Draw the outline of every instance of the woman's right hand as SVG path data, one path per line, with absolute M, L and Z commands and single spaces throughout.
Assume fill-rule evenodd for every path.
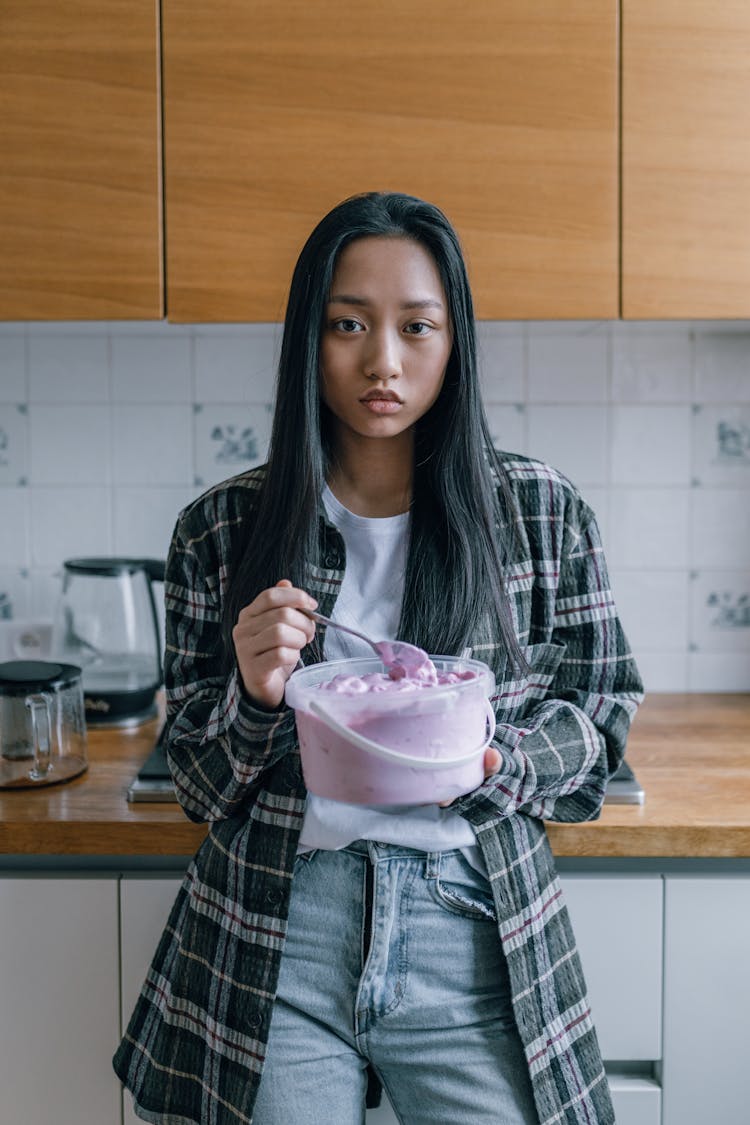
M 301 609 L 316 609 L 317 601 L 301 589 L 293 587 L 289 580 L 283 579 L 274 586 L 263 591 L 247 606 L 242 609 L 232 632 L 237 662 L 245 691 L 251 699 L 266 709 L 276 710 L 283 700 L 285 684 L 298 662 L 302 648 L 311 642 L 315 633 L 315 624 Z

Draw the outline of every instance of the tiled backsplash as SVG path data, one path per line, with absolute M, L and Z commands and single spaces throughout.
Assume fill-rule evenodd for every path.
M 646 322 L 484 323 L 480 325 L 482 377 L 490 423 L 498 446 L 549 460 L 579 485 L 599 517 L 617 603 L 650 691 L 750 690 L 750 322 Z M 0 324 L 0 618 L 50 618 L 57 598 L 61 560 L 72 555 L 121 554 L 164 556 L 178 510 L 210 484 L 263 460 L 270 430 L 274 367 L 281 332 L 278 325 L 200 326 L 113 323 Z

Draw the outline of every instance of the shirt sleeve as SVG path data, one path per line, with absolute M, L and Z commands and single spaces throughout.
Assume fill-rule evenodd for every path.
M 538 818 L 564 822 L 586 821 L 599 817 L 608 779 L 622 762 L 631 721 L 643 696 L 643 684 L 615 609 L 597 523 L 592 514 L 579 535 L 574 535 L 560 564 L 560 577 L 556 593 L 553 630 L 548 644 L 537 646 L 556 657 L 547 667 L 555 670 L 545 677 L 545 668 L 530 669 L 537 697 L 532 707 L 516 722 L 504 722 L 501 704 L 493 743 L 502 756 L 499 771 L 472 792 L 451 805 L 478 826 L 519 812 Z
M 206 534 L 195 539 L 188 538 L 179 521 L 171 542 L 165 576 L 166 639 L 164 670 L 167 707 L 167 756 L 178 800 L 191 820 L 213 822 L 233 815 L 259 785 L 261 774 L 297 744 L 294 712 L 285 705 L 273 713 L 255 706 L 245 693 L 236 663 L 226 672 L 218 590 L 219 560 L 208 559 L 211 538 Z

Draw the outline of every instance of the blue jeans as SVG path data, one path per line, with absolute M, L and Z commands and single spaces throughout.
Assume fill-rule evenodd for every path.
M 259 1125 L 364 1125 L 368 1062 L 380 1080 L 402 1125 L 457 1124 L 538 1125 L 526 1062 L 512 1012 L 509 980 L 497 930 L 489 883 L 458 852 L 428 853 L 360 840 L 339 851 L 315 851 L 296 858 L 288 932 L 270 1030 L 268 1053 L 252 1122 Z

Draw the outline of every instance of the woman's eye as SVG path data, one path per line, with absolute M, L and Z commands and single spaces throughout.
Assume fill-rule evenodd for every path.
M 359 331 L 362 327 L 358 321 L 350 318 L 343 318 L 334 322 L 334 328 L 335 328 L 345 333 L 353 333 Z
M 415 335 L 423 335 L 427 333 L 431 326 L 423 322 L 414 322 L 406 326 L 407 333 Z

